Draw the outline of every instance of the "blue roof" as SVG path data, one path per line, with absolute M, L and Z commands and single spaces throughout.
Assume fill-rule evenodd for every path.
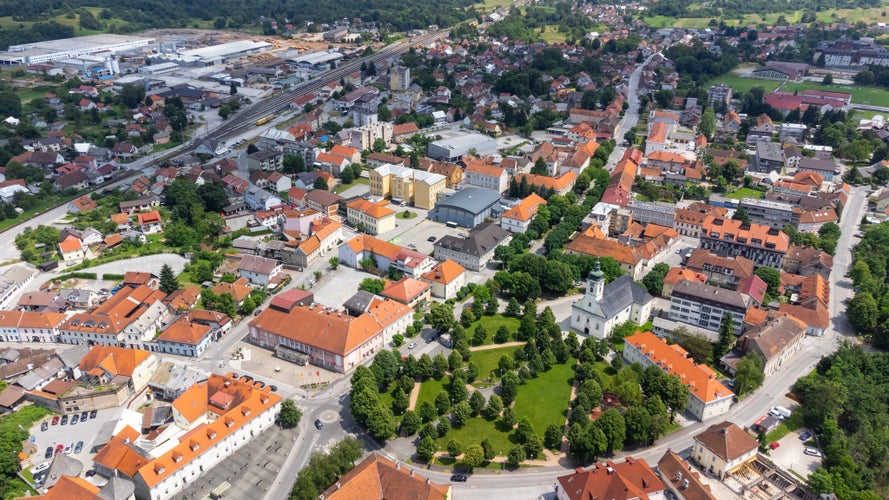
M 474 214 L 478 214 L 493 205 L 499 202 L 500 196 L 497 192 L 490 190 L 479 188 L 467 188 L 458 192 L 452 196 L 438 203 L 435 207 L 452 207 L 468 211 Z

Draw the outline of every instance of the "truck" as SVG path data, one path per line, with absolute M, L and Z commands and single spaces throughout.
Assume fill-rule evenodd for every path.
M 784 407 L 780 406 L 772 407 L 769 413 L 780 418 L 782 420 L 790 417 L 792 412 L 788 409 Z

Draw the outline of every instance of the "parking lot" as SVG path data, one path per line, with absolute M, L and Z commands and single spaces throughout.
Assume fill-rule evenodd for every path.
M 422 253 L 430 254 L 434 251 L 433 242 L 428 241 L 429 237 L 433 237 L 437 240 L 446 235 L 456 235 L 469 233 L 467 228 L 447 228 L 445 224 L 418 217 L 419 218 L 406 221 L 399 219 L 400 224 L 413 222 L 418 220 L 420 221 L 409 228 L 400 232 L 396 230 L 396 234 L 389 236 L 391 242 L 403 246 L 416 245 L 416 250 Z
M 814 472 L 817 467 L 821 465 L 822 461 L 821 457 L 806 455 L 804 451 L 807 446 L 818 449 L 815 445 L 811 443 L 812 437 L 807 441 L 811 444 L 807 445 L 799 438 L 807 429 L 800 429 L 789 433 L 778 442 L 780 446 L 776 449 L 770 450 L 769 455 L 772 461 L 777 465 L 782 468 L 795 471 L 805 477 Z
M 305 385 L 330 383 L 340 378 L 342 374 L 333 372 L 314 365 L 301 366 L 294 363 L 277 358 L 272 350 L 265 349 L 242 341 L 238 346 L 245 355 L 243 360 L 231 361 L 230 366 L 237 372 L 241 371 L 246 372 L 269 384 L 281 385 L 282 392 L 285 385 L 297 388 Z M 297 395 L 304 396 L 305 392 L 299 391 Z
M 30 447 L 32 463 L 35 465 L 49 461 L 45 456 L 46 447 L 56 448 L 59 444 L 64 446 L 71 445 L 72 449 L 71 456 L 80 460 L 84 465 L 84 471 L 92 468 L 92 459 L 94 455 L 92 451 L 94 441 L 101 427 L 110 420 L 117 420 L 123 410 L 119 408 L 113 408 L 98 411 L 96 418 L 74 424 L 70 423 L 71 416 L 67 425 L 61 425 L 61 417 L 58 425 L 49 425 L 46 431 L 40 431 L 42 422 L 51 423 L 52 417 L 48 417 L 44 420 L 36 423 L 30 430 L 32 441 Z M 78 441 L 83 441 L 83 448 L 79 454 L 73 453 L 73 449 Z

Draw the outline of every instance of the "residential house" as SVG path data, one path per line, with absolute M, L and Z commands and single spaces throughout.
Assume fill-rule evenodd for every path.
M 148 349 L 157 332 L 168 318 L 170 314 L 169 309 L 161 302 L 167 295 L 143 285 L 135 288 L 124 287 L 91 312 L 76 314 L 72 316 L 60 326 L 60 342 L 70 344 L 87 344 L 111 346 L 125 346 L 132 349 Z
M 282 268 L 281 263 L 276 260 L 257 256 L 243 255 L 238 265 L 237 270 L 239 276 L 246 279 L 253 284 L 266 287 L 272 283 L 274 276 L 281 272 Z
M 690 281 L 705 284 L 707 281 L 707 276 L 701 273 L 697 273 L 689 269 L 676 267 L 672 267 L 668 272 L 663 279 L 663 283 L 662 287 L 661 296 L 665 298 L 671 297 L 674 288 L 680 281 Z
M 88 187 L 88 175 L 82 171 L 77 171 L 57 177 L 53 183 L 53 189 L 56 191 L 63 191 L 71 189 L 78 191 Z
M 772 376 L 783 364 L 790 357 L 801 349 L 806 335 L 806 325 L 798 319 L 789 315 L 781 315 L 770 320 L 766 323 L 745 332 L 738 340 L 738 352 L 735 356 L 731 353 L 725 357 L 732 358 L 736 362 L 730 363 L 723 362 L 731 372 L 735 371 L 737 359 L 751 352 L 757 353 L 763 361 L 763 372 L 766 377 Z
M 360 231 L 371 235 L 375 235 L 387 232 L 395 229 L 396 215 L 396 211 L 386 206 L 390 203 L 386 199 L 374 202 L 362 198 L 352 201 L 346 205 L 347 211 L 347 219 L 349 223 Z
M 786 272 L 803 276 L 809 276 L 817 274 L 826 280 L 829 280 L 833 264 L 833 256 L 817 248 L 809 246 L 790 245 L 781 268 Z
M 513 233 L 524 233 L 528 228 L 532 220 L 536 215 L 540 206 L 546 204 L 546 200 L 534 193 L 533 192 L 501 215 L 501 227 Z
M 730 257 L 716 254 L 704 249 L 695 249 L 686 261 L 686 266 L 689 270 L 706 275 L 708 283 L 732 289 L 736 289 L 742 279 L 752 276 L 755 266 L 754 262 L 741 256 Z
M 380 294 L 381 296 L 401 303 L 413 308 L 424 302 L 429 302 L 431 299 L 431 286 L 428 282 L 405 276 L 397 281 L 389 283 Z
M 785 165 L 784 151 L 779 144 L 768 142 L 757 142 L 756 149 L 753 162 L 747 165 L 748 169 L 754 173 L 767 174 L 774 171 L 779 174 L 783 173 Z
M 373 259 L 375 267 L 381 271 L 386 272 L 392 267 L 409 277 L 418 278 L 432 269 L 437 264 L 434 259 L 425 254 L 365 235 L 359 235 L 339 246 L 338 255 L 341 264 L 357 269 L 362 267 L 361 261 L 365 259 Z
M 181 355 L 198 358 L 209 346 L 211 341 L 211 326 L 191 322 L 187 316 L 182 316 L 171 324 L 157 337 L 156 342 L 161 353 Z
M 729 290 L 689 281 L 681 281 L 676 284 L 671 294 L 669 315 L 670 319 L 692 325 L 712 331 L 719 331 L 723 318 L 727 313 L 733 320 L 735 332 L 740 332 L 743 327 L 743 320 L 752 301 L 751 296 L 736 290 Z
M 159 211 L 150 211 L 152 212 L 140 213 L 138 215 L 138 224 L 141 231 L 144 235 L 163 233 L 163 221 Z
M 641 280 L 645 258 L 634 247 L 606 237 L 598 227 L 593 225 L 581 233 L 566 245 L 565 249 L 566 253 L 577 255 L 604 256 L 610 257 L 617 261 L 621 268 L 627 272 L 633 280 Z
M 449 259 L 447 259 L 437 265 L 430 271 L 422 275 L 422 279 L 430 283 L 432 296 L 446 300 L 455 297 L 457 293 L 466 283 L 466 270 L 459 264 Z
M 701 233 L 701 227 L 705 219 L 709 216 L 724 217 L 728 210 L 723 207 L 716 207 L 700 202 L 694 202 L 685 208 L 677 209 L 673 226 L 681 235 L 695 238 L 699 238 Z
M 234 303 L 238 307 L 242 306 L 244 301 L 253 291 L 253 287 L 251 287 L 247 278 L 243 277 L 241 277 L 230 283 L 222 281 L 213 286 L 211 290 L 214 294 L 219 295 L 227 294 L 231 295 Z
M 80 238 L 73 235 L 69 235 L 64 240 L 59 243 L 59 252 L 62 260 L 66 266 L 72 266 L 81 263 L 86 256 L 86 252 Z
M 694 436 L 694 445 L 692 450 L 691 457 L 703 470 L 720 478 L 724 478 L 755 459 L 760 444 L 750 434 L 733 423 L 726 421 L 712 425 L 704 431 Z
M 565 195 L 573 189 L 577 179 L 577 175 L 574 170 L 570 170 L 556 177 L 553 177 L 530 174 L 522 174 L 516 177 L 516 182 L 519 183 L 525 182 L 530 186 L 535 188 L 554 192 L 556 194 Z
M 675 498 L 686 500 L 718 500 L 711 490 L 710 485 L 702 482 L 698 473 L 693 470 L 687 461 L 683 459 L 669 448 L 659 461 L 657 467 L 660 478 Z
M 304 198 L 307 207 L 320 213 L 328 217 L 332 217 L 336 216 L 339 208 L 339 204 L 343 201 L 343 198 L 329 191 L 321 189 L 314 189 L 306 194 Z
M 511 233 L 503 229 L 494 222 L 490 222 L 478 226 L 471 230 L 467 236 L 463 238 L 451 235 L 447 235 L 437 240 L 434 244 L 434 254 L 436 259 L 442 261 L 450 259 L 465 268 L 474 271 L 479 271 L 484 268 L 493 257 L 496 247 L 508 243 L 511 238 Z
M 639 324 L 647 322 L 651 312 L 652 298 L 643 287 L 634 282 L 628 275 L 623 275 L 606 285 L 604 275 L 597 260 L 595 269 L 589 273 L 587 288 L 583 297 L 572 304 L 570 327 L 584 335 L 604 339 L 609 337 L 614 327 L 627 321 Z
M 723 414 L 728 411 L 734 398 L 734 394 L 720 382 L 718 374 L 706 365 L 696 363 L 680 345 L 671 345 L 650 332 L 641 332 L 624 339 L 623 361 L 628 364 L 639 363 L 644 367 L 657 366 L 667 373 L 676 376 L 689 387 L 689 396 L 686 410 L 701 422 Z
M 88 195 L 84 195 L 71 201 L 68 206 L 68 213 L 84 213 L 94 209 L 98 207 L 97 203 Z
M 804 157 L 799 162 L 798 170 L 804 172 L 814 172 L 820 174 L 825 181 L 832 181 L 834 177 L 839 175 L 839 167 L 833 159 L 814 158 Z

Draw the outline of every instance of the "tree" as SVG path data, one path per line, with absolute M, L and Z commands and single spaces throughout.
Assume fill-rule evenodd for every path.
M 760 387 L 764 380 L 763 365 L 763 361 L 760 355 L 756 352 L 750 351 L 739 360 L 736 367 L 735 380 L 734 388 L 739 397 Z
M 510 405 L 515 399 L 516 394 L 517 396 L 519 382 L 518 377 L 511 371 L 510 371 L 503 374 L 500 387 L 500 395 L 505 405 Z
M 469 405 L 472 411 L 472 416 L 477 416 L 484 410 L 486 403 L 484 396 L 477 390 L 472 392 L 472 393 L 469 399 Z
M 523 447 L 527 458 L 534 459 L 542 452 L 544 447 L 542 438 L 537 434 L 531 434 L 528 438 Z
M 642 283 L 650 294 L 659 297 L 662 291 L 664 279 L 671 267 L 665 263 L 659 263 L 652 267 L 651 271 L 643 278 Z
M 460 401 L 452 408 L 451 412 L 454 419 L 454 427 L 462 427 L 468 420 L 472 415 L 472 410 L 468 402 L 464 400 L 465 401 Z
M 525 461 L 526 455 L 523 446 L 515 446 L 508 452 L 507 459 L 507 465 L 511 468 L 517 468 L 521 463 Z
M 601 430 L 605 437 L 606 441 L 606 446 L 605 451 L 609 453 L 622 449 L 626 438 L 626 431 L 624 418 L 615 408 L 610 408 L 601 414 L 599 418 L 592 425 Z
M 781 284 L 781 278 L 780 273 L 776 268 L 765 266 L 759 266 L 754 272 L 754 274 L 763 280 L 767 286 L 767 293 L 770 297 L 774 298 L 778 297 Z
M 636 143 L 637 139 L 637 132 L 635 127 L 633 127 L 628 130 L 624 135 L 624 139 L 629 145 L 633 145 Z
M 279 422 L 282 427 L 287 428 L 291 428 L 298 425 L 302 416 L 301 411 L 296 406 L 293 400 L 289 399 L 285 399 L 281 404 L 279 416 Z
M 739 207 L 732 216 L 732 220 L 740 221 L 744 224 L 750 224 L 750 220 L 749 216 L 745 207 Z
M 499 344 L 504 343 L 509 341 L 510 333 L 509 328 L 505 325 L 501 325 L 495 333 L 493 339 L 494 342 Z
M 476 444 L 467 447 L 464 452 L 462 462 L 462 464 L 471 469 L 479 466 L 483 464 L 485 460 L 485 454 L 483 446 Z
M 230 87 L 229 91 L 230 95 L 234 95 L 238 93 L 237 87 L 233 81 L 230 85 Z
M 534 432 L 533 425 L 528 417 L 523 417 L 519 422 L 515 434 L 516 440 L 520 443 L 525 443 Z
M 451 304 L 443 303 L 435 303 L 430 307 L 430 311 L 426 316 L 426 322 L 434 328 L 440 333 L 446 333 L 452 329 L 457 323 L 454 316 L 453 307 Z
M 521 311 L 521 307 L 518 301 L 514 297 L 510 299 L 504 312 L 504 316 L 511 317 L 518 317 Z
M 487 406 L 485 410 L 485 417 L 490 420 L 496 419 L 500 414 L 503 409 L 503 403 L 501 398 L 497 394 L 493 394 L 489 397 Z
M 676 413 L 683 411 L 687 404 L 689 395 L 689 388 L 677 376 L 665 374 L 663 378 L 664 383 L 661 389 L 657 394 L 670 411 L 670 419 L 672 421 Z
M 339 261 L 338 257 L 334 256 L 329 259 L 329 264 L 333 271 L 337 269 L 339 265 Z
M 385 281 L 381 279 L 371 278 L 364 278 L 360 283 L 358 289 L 361 290 L 367 291 L 374 294 L 378 294 L 382 292 L 385 287 Z
M 128 109 L 132 109 L 138 106 L 145 98 L 145 88 L 141 85 L 124 84 L 119 93 L 119 97 L 121 101 Z
M 699 124 L 699 132 L 709 140 L 712 139 L 716 129 L 716 120 L 714 111 L 712 107 L 708 107 L 701 115 L 701 120 Z
M 735 342 L 736 338 L 734 333 L 735 329 L 734 320 L 730 313 L 725 313 L 723 317 L 719 332 L 719 337 L 717 342 L 714 347 L 714 359 L 719 359 L 727 353 Z
M 425 462 L 429 462 L 433 457 L 437 451 L 437 446 L 435 440 L 431 437 L 428 436 L 421 439 L 418 444 L 417 449 L 417 454 L 421 461 Z
M 667 408 L 661 400 L 659 396 L 655 395 L 647 398 L 643 405 L 650 417 L 651 435 L 652 441 L 663 435 L 670 426 L 670 418 Z
M 651 432 L 651 417 L 647 410 L 641 406 L 632 406 L 625 411 L 624 415 L 626 430 L 626 436 L 628 440 L 643 445 L 648 445 L 653 440 Z
M 510 429 L 514 427 L 516 423 L 516 417 L 514 412 L 511 407 L 505 407 L 502 413 L 502 421 L 505 426 Z
M 314 182 L 313 185 L 313 189 L 326 190 L 330 189 L 327 183 L 327 182 L 323 177 L 319 176 Z
M 441 392 L 436 395 L 435 402 L 435 406 L 437 411 L 439 415 L 443 415 L 449 411 L 451 406 L 450 399 L 447 393 Z
M 282 162 L 282 170 L 284 174 L 300 173 L 306 171 L 305 159 L 299 155 L 284 155 Z
M 438 413 L 436 408 L 434 404 L 428 401 L 423 401 L 419 406 L 418 411 L 418 415 L 422 421 L 422 422 L 427 423 L 434 421 L 438 417 Z
M 822 81 L 822 85 L 826 85 L 825 86 L 834 84 L 833 83 L 833 78 L 832 74 L 828 73 L 824 77 Z
M 452 438 L 448 442 L 446 448 L 449 454 L 450 455 L 455 458 L 462 454 L 462 444 L 457 440 Z
M 179 288 L 179 282 L 172 269 L 168 264 L 163 264 L 160 273 L 160 277 L 159 290 L 167 294 L 171 293 Z
M 559 449 L 561 445 L 563 436 L 561 428 L 555 424 L 551 424 L 547 426 L 544 435 L 544 444 L 547 448 L 555 450 Z
M 849 303 L 847 308 L 846 315 L 854 327 L 858 330 L 864 333 L 873 333 L 878 325 L 879 311 L 877 303 L 874 297 L 871 293 L 862 291 L 855 294 Z
M 21 100 L 20 97 L 13 92 L 9 91 L 0 92 L 0 115 L 7 117 L 14 117 L 18 118 L 22 116 Z
M 393 393 L 393 398 L 392 409 L 394 413 L 398 415 L 403 414 L 408 407 L 410 403 L 410 398 L 401 387 L 396 387 Z
M 411 410 L 406 410 L 403 415 L 400 428 L 402 433 L 409 436 L 415 434 L 421 425 L 420 418 L 415 412 Z
M 688 352 L 697 363 L 702 364 L 710 363 L 713 357 L 713 344 L 704 336 L 700 334 L 691 334 L 688 330 L 683 327 L 679 327 L 671 333 L 676 342 Z

